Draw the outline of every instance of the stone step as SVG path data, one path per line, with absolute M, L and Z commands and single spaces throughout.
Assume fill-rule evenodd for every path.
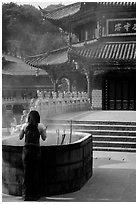
M 72 124 L 90 124 L 95 125 L 93 124 L 98 125 L 125 125 L 136 126 L 136 122 L 132 121 L 82 121 L 76 120 L 78 121 L 74 120 L 48 120 L 47 119 L 46 124 L 61 124 L 59 125 L 64 124 L 70 124 L 72 121 Z
M 101 125 L 123 125 L 128 126 L 126 125 L 132 126 L 136 126 L 136 122 L 130 121 L 72 121 L 73 124 L 91 124 L 94 125 L 94 124 L 98 125 L 96 124 Z M 71 122 L 69 121 L 68 121 L 69 123 Z
M 111 123 L 105 124 L 100 124 L 94 123 L 96 124 L 86 123 L 78 123 L 81 121 L 76 121 L 78 122 L 72 123 L 72 128 L 83 130 L 81 129 L 93 130 L 91 129 L 96 130 L 121 130 L 132 131 L 136 131 L 136 125 L 129 125 L 131 124 L 128 125 L 120 123 L 122 124 L 115 124 L 115 125 Z M 62 123 L 58 121 L 59 122 L 55 122 L 47 123 L 47 125 L 49 128 L 52 127 L 59 127 L 57 126 L 61 127 L 61 126 L 65 129 L 69 129 L 71 127 L 71 123 L 66 121 L 62 121 Z M 85 122 L 87 122 L 86 120 Z
M 118 135 L 123 136 L 136 136 L 136 131 L 125 131 L 111 130 L 113 131 L 105 130 L 92 130 L 80 129 L 82 130 L 78 129 L 74 129 L 72 130 L 78 132 L 82 132 L 91 133 L 93 135 L 101 135 L 105 136 L 103 135 L 116 136 L 120 136 Z
M 90 130 L 88 129 L 93 130 L 91 129 L 96 130 L 117 130 L 132 131 L 136 131 L 136 126 L 133 126 L 127 125 L 128 126 L 124 125 L 98 125 L 84 124 L 77 124 L 75 125 L 76 124 L 72 125 L 73 128 L 80 129 L 85 129 Z
M 118 142 L 112 141 L 107 141 L 109 142 L 105 141 L 93 141 L 93 147 L 117 147 L 132 148 L 136 148 L 136 143 L 134 142 L 129 143 L 131 142 L 124 142 L 116 141 Z
M 93 141 L 116 141 L 117 143 L 117 141 L 132 142 L 136 142 L 136 137 L 128 136 L 116 136 L 102 135 L 104 136 L 100 135 L 93 135 Z
M 118 125 L 114 126 L 110 125 L 98 125 L 82 124 L 74 124 L 73 123 L 72 128 L 76 130 L 76 129 L 83 130 L 83 129 L 90 130 L 119 130 L 123 131 L 121 130 L 126 131 L 136 131 L 136 127 L 134 126 L 130 126 L 120 125 L 122 126 Z M 55 125 L 50 124 L 49 123 L 48 128 L 57 127 L 61 127 L 61 124 L 53 124 Z M 70 129 L 70 125 L 68 124 L 62 124 L 62 128 L 65 129 Z
M 118 147 L 93 147 L 93 151 L 111 151 L 116 152 L 114 151 L 121 152 L 136 152 L 136 148 L 125 148 L 127 147 L 124 148 L 120 147 L 122 148 Z

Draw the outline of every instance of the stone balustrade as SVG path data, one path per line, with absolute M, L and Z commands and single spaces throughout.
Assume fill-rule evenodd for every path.
M 86 92 L 57 92 L 59 93 L 53 92 L 45 92 L 37 91 L 37 98 L 30 99 L 29 97 L 27 98 L 3 98 L 3 105 L 5 105 L 5 111 L 7 106 L 7 105 L 11 105 L 11 111 L 14 107 L 14 106 L 18 104 L 23 105 L 23 109 L 27 109 L 27 111 L 33 110 L 33 109 L 37 110 L 40 114 L 42 122 L 46 123 L 45 122 L 47 118 L 55 115 L 71 112 L 82 111 L 86 110 L 90 110 L 91 108 L 90 100 L 89 99 Z
M 61 91 L 56 92 L 52 91 L 53 92 L 46 91 L 42 91 L 44 90 L 40 91 L 38 89 L 37 94 L 37 96 L 43 98 L 48 98 L 46 99 L 53 98 L 53 99 L 60 98 L 77 98 L 75 99 L 80 98 L 88 98 L 88 96 L 87 92 L 74 92 L 76 91 L 72 92 L 67 92 L 63 91 L 65 92 L 59 92 Z
M 87 92 L 57 92 L 51 91 L 53 92 L 47 91 L 39 91 L 38 89 L 37 94 L 37 98 L 50 99 L 68 99 L 72 98 L 76 99 L 80 98 L 78 99 L 84 99 L 88 98 L 88 96 Z M 9 97 L 3 97 L 2 100 L 4 102 L 24 102 L 32 100 L 30 99 L 32 98 L 28 96 L 24 97 L 15 97 L 11 96 Z
M 31 110 L 34 109 L 38 111 L 40 113 L 42 122 L 45 122 L 48 116 L 49 117 L 56 115 L 70 112 L 79 111 L 90 110 L 91 108 L 90 101 L 85 92 L 79 93 L 79 94 L 68 92 L 70 93 L 58 93 L 58 98 L 57 95 L 53 95 L 57 93 L 54 93 L 52 96 L 54 97 L 47 97 L 39 93 L 38 96 L 38 97 L 34 102 L 30 108 Z

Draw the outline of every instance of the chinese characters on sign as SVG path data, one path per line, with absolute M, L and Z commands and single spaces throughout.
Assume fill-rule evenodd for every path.
M 106 22 L 108 23 L 107 25 L 108 31 L 107 29 L 108 35 L 126 35 L 135 34 L 136 32 L 136 19 L 111 19 Z

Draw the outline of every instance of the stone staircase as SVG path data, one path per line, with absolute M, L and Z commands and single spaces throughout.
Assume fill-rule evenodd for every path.
M 93 138 L 93 150 L 96 151 L 115 151 L 132 152 L 136 152 L 136 122 L 126 122 L 106 121 L 78 121 L 58 120 L 49 120 L 48 119 L 47 124 L 50 129 L 56 127 L 62 127 L 62 129 L 69 130 L 72 124 L 72 127 L 73 131 L 83 132 L 87 132 L 92 134 Z

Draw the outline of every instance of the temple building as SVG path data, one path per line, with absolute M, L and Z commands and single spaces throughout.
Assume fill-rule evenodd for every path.
M 26 58 L 26 62 L 31 66 L 43 69 L 48 73 L 54 84 L 54 90 L 57 91 L 59 81 L 63 78 L 68 78 L 71 92 L 75 83 L 81 82 L 82 87 L 81 88 L 83 92 L 87 90 L 91 103 L 92 109 L 107 110 L 136 110 L 136 2 L 79 2 L 70 5 L 64 6 L 50 12 L 46 12 L 42 10 L 43 17 L 59 27 L 61 31 L 68 35 L 68 45 L 64 48 L 47 53 L 40 56 L 35 56 Z
M 32 68 L 21 60 L 19 58 L 3 54 L 2 65 L 2 95 L 3 99 L 14 98 L 18 99 L 21 98 L 31 98 L 36 96 L 36 93 L 38 89 L 41 90 L 45 90 L 50 91 L 48 90 L 53 90 L 53 86 L 51 81 L 47 74 L 44 70 L 39 70 L 32 67 Z

